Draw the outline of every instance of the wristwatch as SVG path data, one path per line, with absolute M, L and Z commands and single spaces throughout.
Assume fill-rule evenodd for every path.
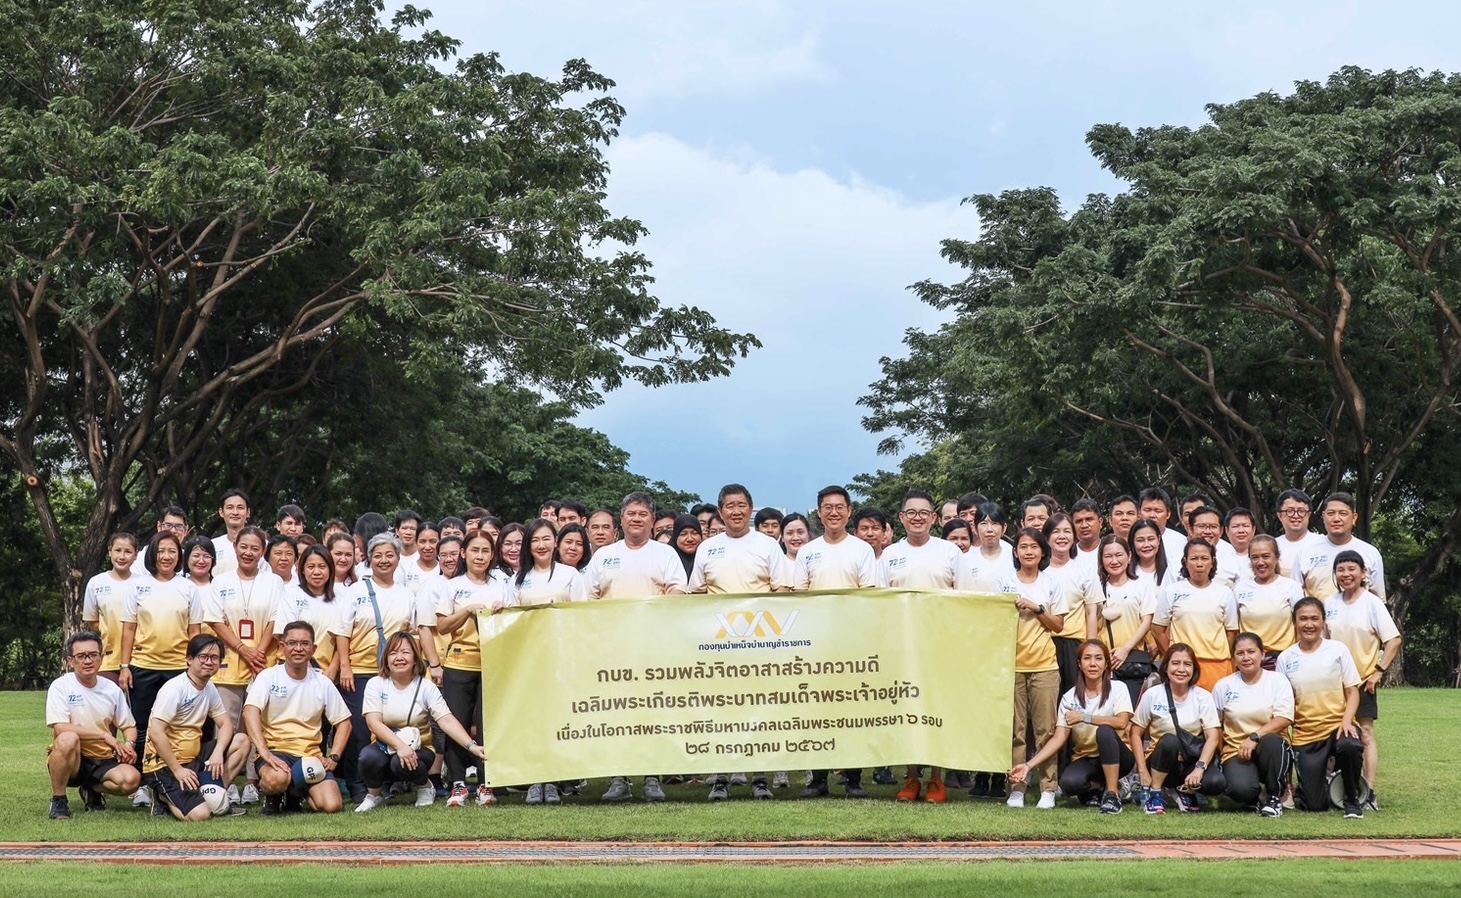
M 1208 766 L 1207 762 L 1206 762 L 1200 760 L 1195 763 L 1195 768 L 1198 770 L 1206 770 Z
M 1042 604 L 1037 607 L 1037 615 L 1043 615 L 1047 613 L 1047 609 L 1046 605 Z
M 1260 742 L 1261 738 L 1257 732 L 1253 732 L 1255 733 L 1250 734 L 1248 738 L 1252 741 L 1256 743 Z
M 331 753 L 328 755 L 328 759 L 337 764 L 340 760 L 340 755 L 337 753 Z

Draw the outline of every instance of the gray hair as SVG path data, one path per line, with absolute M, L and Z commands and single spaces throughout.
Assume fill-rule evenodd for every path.
M 384 545 L 391 545 L 396 551 L 398 556 L 404 555 L 404 547 L 402 541 L 393 533 L 387 532 L 383 532 L 371 538 L 368 544 L 366 554 L 367 558 L 371 555 L 376 547 Z
M 632 505 L 643 505 L 647 507 L 652 515 L 657 511 L 656 505 L 652 497 L 647 492 L 637 491 L 630 493 L 624 497 L 621 506 L 621 513 L 626 510 Z

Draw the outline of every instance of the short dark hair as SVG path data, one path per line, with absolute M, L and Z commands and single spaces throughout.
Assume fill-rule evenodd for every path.
M 565 511 L 571 511 L 576 513 L 580 518 L 587 519 L 588 515 L 588 510 L 585 504 L 576 500 L 564 500 L 559 510 L 561 512 Z
M 186 658 L 190 660 L 196 657 L 210 646 L 217 646 L 220 656 L 225 654 L 225 647 L 221 638 L 213 634 L 201 633 L 192 637 L 189 641 L 186 648 Z
M 247 507 L 252 511 L 252 504 L 247 493 L 242 488 L 234 488 L 226 491 L 220 499 L 220 508 L 228 499 L 237 497 L 242 499 Z
M 1039 506 L 1044 506 L 1051 515 L 1060 510 L 1058 503 L 1050 496 L 1046 494 L 1037 494 L 1021 503 L 1020 508 L 1020 516 L 1022 521 L 1029 509 Z
M 287 504 L 281 506 L 276 516 L 276 523 L 286 520 L 296 520 L 303 523 L 307 520 L 304 510 L 298 504 Z
M 1193 493 L 1183 497 L 1180 501 L 1180 505 L 1184 506 L 1198 501 L 1202 506 L 1211 506 L 1213 503 L 1211 499 L 1204 494 L 1198 493 Z
M 359 538 L 362 544 L 367 544 L 376 536 L 389 530 L 389 525 L 383 514 L 376 512 L 366 512 L 356 519 L 353 530 L 353 535 Z
M 168 531 L 159 531 L 152 536 L 148 543 L 144 566 L 148 572 L 155 575 L 157 571 L 157 554 L 160 543 L 165 540 L 172 541 L 177 548 L 179 557 L 175 573 L 186 570 L 186 561 L 182 554 L 182 546 L 176 535 Z
M 851 504 L 851 499 L 850 494 L 845 487 L 837 485 L 829 485 L 818 491 L 816 498 L 817 505 L 820 506 L 826 497 L 836 495 L 841 496 L 846 503 Z
M 1212 573 L 1215 574 L 1216 556 L 1216 549 L 1208 540 L 1199 537 L 1189 538 L 1184 547 L 1179 567 L 1179 576 L 1184 579 L 1190 579 L 1187 568 L 1187 557 L 1193 547 L 1207 549 L 1214 562 L 1214 569 Z
M 540 513 L 544 509 L 551 509 L 556 515 L 557 511 L 561 509 L 563 503 L 561 501 L 553 499 L 548 499 L 540 504 L 539 509 Z
M 1189 512 L 1186 523 L 1189 528 L 1193 520 L 1200 515 L 1215 515 L 1219 520 L 1221 525 L 1224 521 L 1222 513 L 1216 508 L 1210 505 L 1204 505 Z
M 1298 613 L 1304 608 L 1309 607 L 1313 607 L 1318 609 L 1322 618 L 1325 614 L 1325 606 L 1323 601 L 1313 596 L 1307 595 L 1293 604 L 1292 617 L 1296 622 Z
M 676 512 L 670 509 L 666 508 L 664 509 L 658 509 L 655 511 L 653 523 L 657 524 L 662 520 L 669 520 L 673 521 L 679 516 Z M 600 509 L 600 511 L 604 511 L 609 513 L 613 517 L 614 513 L 605 509 Z M 596 510 L 595 514 L 599 513 Z
M 1018 546 L 1020 539 L 1028 537 L 1034 539 L 1041 549 L 1041 560 L 1038 566 L 1040 570 L 1044 570 L 1048 567 L 1051 557 L 1051 551 L 1048 541 L 1042 531 L 1032 527 L 1022 527 L 1015 533 L 1014 546 Z M 1018 571 L 1020 564 L 1017 553 L 1011 553 L 1014 568 Z
M 296 620 L 285 624 L 281 633 L 281 637 L 287 637 L 289 632 L 297 630 L 303 630 L 308 632 L 311 642 L 315 642 L 316 634 L 313 625 L 307 621 L 303 620 Z
M 452 516 L 448 516 L 441 519 L 438 525 L 439 530 L 451 527 L 465 531 L 465 521 L 458 517 Z
M 1356 511 L 1356 502 L 1355 498 L 1351 493 L 1339 491 L 1328 494 L 1321 505 L 1321 511 L 1328 508 L 1326 507 L 1333 502 L 1339 502 L 1345 505 L 1352 511 Z
M 692 505 L 687 513 L 697 517 L 702 514 L 713 514 L 718 510 L 715 504 L 702 502 Z
M 978 505 L 975 510 L 975 517 L 974 521 L 976 525 L 986 520 L 1002 526 L 1008 526 L 1007 518 L 1001 506 L 995 502 L 987 501 Z
M 185 522 L 189 519 L 186 512 L 181 506 L 175 505 L 169 505 L 162 508 L 158 516 L 159 521 L 168 517 L 181 517 Z
M 1190 685 L 1196 686 L 1201 676 L 1201 663 L 1191 645 L 1180 642 L 1170 646 L 1166 654 L 1166 661 L 1170 661 L 1173 655 L 1179 651 L 1187 654 L 1192 663 L 1193 671 Z M 1167 663 L 1163 663 L 1160 672 L 1160 679 L 1163 684 L 1170 683 L 1168 672 L 1170 667 Z
M 976 509 L 990 502 L 984 495 L 976 492 L 968 492 L 959 497 L 957 501 L 957 511 L 962 514 L 965 510 Z
M 1276 506 L 1281 508 L 1284 502 L 1291 499 L 1299 502 L 1312 510 L 1313 504 L 1311 497 L 1303 490 L 1296 488 L 1290 488 L 1281 492 L 1277 498 L 1276 502 Z
M 407 522 L 417 522 L 418 528 L 425 523 L 424 519 L 417 511 L 410 509 L 403 509 L 397 513 L 395 524 L 397 528 Z
M 1088 511 L 1093 512 L 1099 517 L 1103 516 L 1103 511 L 1099 503 L 1094 498 L 1088 497 L 1082 497 L 1074 502 L 1071 507 L 1070 512 L 1072 518 L 1077 512 Z
M 467 509 L 462 515 L 464 520 L 475 520 L 479 521 L 491 514 L 490 510 L 484 507 L 478 506 L 474 506 Z
M 937 510 L 938 506 L 933 497 L 930 493 L 924 490 L 913 489 L 906 492 L 900 504 L 900 509 L 904 507 L 910 500 L 916 500 L 920 499 L 928 502 L 931 507 Z
M 67 637 L 64 646 L 64 657 L 73 657 L 75 645 L 82 642 L 95 642 L 100 647 L 104 645 L 101 635 L 91 630 L 79 630 Z
M 774 521 L 780 524 L 784 516 L 780 510 L 773 507 L 764 507 L 756 511 L 753 520 L 753 526 L 758 528 L 764 523 L 768 521 Z
M 873 520 L 883 527 L 888 526 L 890 522 L 887 515 L 878 508 L 871 506 L 865 506 L 860 508 L 853 514 L 849 523 L 849 529 L 856 530 L 860 523 L 866 520 Z
M 1154 501 L 1162 502 L 1170 515 L 1173 508 L 1173 503 L 1169 493 L 1160 486 L 1149 486 L 1140 492 L 1138 498 L 1138 507 L 1143 504 Z
M 1239 506 L 1231 509 L 1223 518 L 1223 525 L 1225 530 L 1231 526 L 1231 522 L 1236 518 L 1245 517 L 1249 519 L 1254 525 L 1256 530 L 1258 522 L 1256 516 L 1249 509 Z
M 1135 497 L 1129 494 L 1121 494 L 1110 501 L 1109 509 L 1113 509 L 1118 506 L 1127 503 L 1139 508 L 1139 503 Z
M 718 493 L 717 502 L 717 507 L 723 506 L 728 497 L 736 495 L 740 495 L 744 496 L 748 504 L 754 506 L 754 501 L 748 488 L 738 483 L 729 483 L 722 487 Z

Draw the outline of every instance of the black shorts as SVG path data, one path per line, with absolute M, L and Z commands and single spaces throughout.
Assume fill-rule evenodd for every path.
M 281 752 L 271 752 L 276 757 L 283 761 L 292 769 L 295 763 L 299 761 L 301 757 Z M 287 793 L 298 796 L 306 796 L 311 785 L 296 786 L 291 779 L 291 783 Z M 261 757 L 255 764 L 256 771 L 261 771 L 269 765 Z M 333 772 L 327 771 L 325 777 L 321 782 L 334 782 L 336 778 Z
M 114 758 L 94 759 L 83 756 L 80 760 L 78 770 L 68 783 L 71 788 L 89 788 L 100 792 L 103 781 L 109 772 L 121 764 Z
M 164 767 L 145 776 L 145 783 L 152 788 L 154 801 L 162 801 L 166 804 L 176 808 L 185 816 L 189 814 L 206 801 L 200 789 L 190 790 L 184 789 L 170 769 Z M 196 772 L 195 763 L 186 766 Z
M 1377 700 L 1378 689 L 1374 692 L 1369 692 L 1361 684 L 1360 691 L 1360 698 L 1355 718 L 1357 720 L 1375 720 L 1379 718 Z

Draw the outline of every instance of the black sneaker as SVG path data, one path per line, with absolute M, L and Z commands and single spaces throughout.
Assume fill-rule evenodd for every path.
M 1282 816 L 1284 810 L 1281 800 L 1277 797 L 1270 797 L 1258 807 L 1258 813 L 1267 818 L 1277 818 Z
M 79 791 L 85 810 L 89 812 L 97 812 L 106 810 L 106 804 L 105 799 L 102 793 L 89 787 L 82 786 Z
M 1007 774 L 997 773 L 991 775 L 989 791 L 988 797 L 995 799 L 1001 799 L 1007 797 Z
M 1363 809 L 1359 803 L 1353 800 L 1346 802 L 1344 809 L 1344 817 L 1347 819 L 1361 819 L 1365 816 Z
M 69 820 L 71 817 L 68 798 L 64 796 L 53 796 L 50 803 L 49 812 L 49 818 L 55 820 Z
M 873 776 L 873 780 L 876 784 L 883 785 L 894 785 L 897 781 L 892 771 L 891 767 L 880 767 L 875 769 Z M 850 788 L 853 783 L 848 783 Z
M 265 795 L 261 811 L 262 816 L 275 816 L 283 814 L 284 811 L 282 795 Z
M 989 797 L 990 781 L 990 774 L 986 773 L 978 773 L 974 776 L 972 785 L 968 790 L 968 794 L 973 797 L 985 798 Z
M 814 780 L 808 784 L 800 794 L 799 798 L 806 799 L 822 798 L 829 796 L 829 789 L 826 780 Z
M 166 818 L 172 816 L 166 803 L 159 792 L 154 798 L 151 804 L 150 811 L 151 816 L 155 818 Z
M 1099 805 L 1101 814 L 1114 815 L 1122 813 L 1123 806 L 1119 796 L 1116 792 L 1110 791 L 1106 791 L 1100 800 Z
M 854 799 L 865 799 L 869 797 L 869 794 L 863 786 L 860 780 L 853 780 L 848 783 L 846 789 L 846 797 Z
M 240 817 L 248 814 L 248 808 L 240 803 L 231 803 L 224 816 L 231 817 Z

